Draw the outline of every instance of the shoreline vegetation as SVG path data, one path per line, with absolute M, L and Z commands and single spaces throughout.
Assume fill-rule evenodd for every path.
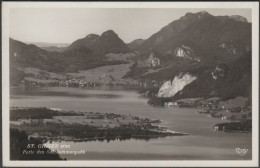
M 149 141 L 150 139 L 159 138 L 170 136 L 187 136 L 187 133 L 176 132 L 169 130 L 165 127 L 159 125 L 163 122 L 158 119 L 150 119 L 143 117 L 128 115 L 123 115 L 111 113 L 87 112 L 64 111 L 59 109 L 40 107 L 10 107 L 10 146 L 11 150 L 10 157 L 11 160 L 63 160 L 57 152 L 51 153 L 47 151 L 53 151 L 48 148 L 43 149 L 44 155 L 23 154 L 24 151 L 28 152 L 36 153 L 38 148 L 32 149 L 29 151 L 26 145 L 31 144 L 41 145 L 47 143 L 66 141 L 80 142 L 97 141 L 103 142 L 104 141 L 108 142 L 116 140 L 122 141 L 132 139 Z M 169 98 L 158 98 L 162 101 L 160 106 L 170 107 L 175 106 L 182 108 L 197 108 L 196 112 L 203 115 L 209 115 L 210 117 L 219 118 L 226 121 L 215 125 L 212 128 L 216 131 L 220 131 L 240 133 L 252 133 L 252 116 L 251 107 L 248 102 L 248 99 L 241 97 L 237 97 L 234 99 L 224 100 L 217 97 L 212 97 L 210 98 L 199 98 L 181 99 L 173 101 Z M 145 92 L 139 90 L 138 93 L 145 97 L 151 98 L 154 97 L 155 93 L 151 93 L 148 88 Z
M 252 111 L 251 107 L 250 100 L 244 97 L 239 96 L 232 99 L 224 99 L 219 97 L 199 98 L 189 98 L 176 100 L 172 98 L 170 98 L 151 96 L 147 104 L 154 106 L 161 106 L 168 107 L 175 106 L 181 108 L 197 108 L 196 112 L 203 115 L 207 115 L 214 118 L 218 118 L 226 122 L 219 123 L 213 126 L 213 129 L 216 131 L 235 132 L 240 133 L 252 133 Z
M 148 140 L 152 138 L 156 138 L 170 136 L 178 136 L 189 135 L 184 133 L 170 131 L 166 128 L 158 125 L 162 122 L 159 119 L 153 120 L 130 115 L 122 115 L 111 113 L 101 114 L 103 113 L 85 112 L 63 111 L 56 109 L 51 109 L 43 107 L 29 107 L 31 108 L 12 107 L 10 111 L 11 128 L 25 131 L 29 137 L 33 137 L 35 138 L 40 137 L 44 141 L 52 140 L 93 141 L 91 140 L 107 141 L 119 139 L 120 140 L 135 139 Z
M 48 85 L 51 87 L 77 87 L 81 88 L 90 87 L 92 88 L 106 86 L 111 87 L 120 86 L 125 89 L 136 90 L 140 95 L 148 98 L 149 99 L 147 103 L 152 106 L 167 106 L 165 107 L 176 106 L 182 108 L 198 108 L 197 112 L 201 114 L 207 115 L 214 118 L 220 118 L 226 121 L 218 124 L 233 125 L 238 125 L 232 123 L 237 122 L 242 122 L 239 124 L 243 126 L 238 126 L 234 130 L 234 127 L 228 127 L 224 129 L 217 130 L 218 126 L 217 124 L 213 126 L 213 129 L 217 131 L 236 132 L 251 132 L 250 126 L 244 127 L 246 125 L 242 123 L 246 121 L 247 125 L 252 125 L 246 120 L 252 121 L 251 100 L 247 98 L 239 96 L 234 98 L 209 97 L 197 98 L 189 98 L 177 99 L 173 97 L 157 97 L 158 90 L 160 85 L 154 81 L 146 81 L 138 83 L 133 84 L 127 83 L 129 84 L 109 83 L 105 84 L 97 83 L 84 83 L 87 85 L 81 85 L 79 81 L 73 81 L 77 84 L 75 85 L 69 82 L 64 85 Z M 26 84 L 24 88 L 31 90 L 30 86 L 31 87 L 40 87 L 37 85 L 28 85 Z M 22 89 L 24 85 L 20 85 L 20 89 Z M 83 115 L 79 113 L 75 115 Z M 233 130 L 228 129 L 228 128 L 232 128 Z M 55 115 L 61 115 L 61 113 Z M 70 115 L 69 113 L 64 115 Z M 230 103 L 234 105 L 229 105 Z M 246 131 L 242 130 L 246 129 Z
M 122 141 L 132 139 L 147 141 L 154 138 L 160 138 L 170 136 L 186 136 L 189 134 L 177 132 L 169 130 L 165 127 L 160 126 L 161 121 L 158 119 L 152 120 L 147 118 L 129 115 L 121 115 L 112 113 L 86 112 L 64 111 L 59 109 L 55 109 L 43 107 L 10 107 L 10 160 L 66 160 L 66 158 L 62 159 L 57 151 L 47 148 L 40 148 L 46 143 L 66 141 L 81 142 L 94 141 L 109 142 L 114 140 L 118 140 Z
M 252 120 L 250 119 L 245 119 L 243 120 L 234 122 L 234 121 L 232 122 L 220 123 L 213 126 L 214 129 L 218 131 L 232 132 L 241 133 L 251 133 L 252 131 Z

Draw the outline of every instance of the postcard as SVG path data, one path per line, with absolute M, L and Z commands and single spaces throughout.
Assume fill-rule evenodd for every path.
M 258 166 L 259 118 L 259 6 L 259 2 L 3 2 L 2 7 L 2 144 L 3 166 L 8 167 L 130 167 L 224 167 L 251 167 Z

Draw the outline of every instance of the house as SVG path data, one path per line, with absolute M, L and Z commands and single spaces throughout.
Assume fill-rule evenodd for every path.
M 25 90 L 26 86 L 26 83 L 23 79 L 20 83 L 20 88 L 21 90 Z
M 232 115 L 232 113 L 230 111 L 226 110 L 225 110 L 221 112 L 222 114 L 222 118 L 220 119 L 224 120 L 231 119 Z
M 213 126 L 213 128 L 216 132 L 217 131 L 219 130 L 219 126 L 215 126 L 217 125 Z
M 165 101 L 164 106 L 169 106 L 167 107 L 172 106 L 178 106 L 178 103 L 176 102 L 166 102 Z

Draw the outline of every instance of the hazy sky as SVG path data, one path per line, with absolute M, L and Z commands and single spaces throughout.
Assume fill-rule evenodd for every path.
M 39 42 L 62 43 L 70 43 L 91 33 L 100 35 L 103 32 L 110 29 L 114 30 L 122 40 L 128 43 L 135 39 L 140 38 L 146 39 L 166 25 L 184 15 L 188 12 L 198 12 L 204 10 L 213 15 L 240 15 L 246 17 L 251 22 L 251 9 L 173 9 L 162 9 L 150 8 L 142 9 L 138 8 L 126 9 L 70 9 L 43 9 L 17 8 L 10 10 L 10 37 L 25 42 Z

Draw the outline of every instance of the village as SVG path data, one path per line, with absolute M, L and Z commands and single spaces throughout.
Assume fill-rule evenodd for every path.
M 212 116 L 210 117 L 220 118 L 223 120 L 234 120 L 251 119 L 252 115 L 251 107 L 246 103 L 248 102 L 247 98 L 241 97 L 236 97 L 236 98 L 224 101 L 217 97 L 213 97 L 208 99 L 200 98 L 192 98 L 182 99 L 171 102 L 165 102 L 164 105 L 168 107 L 173 106 L 177 106 L 182 108 L 186 107 L 190 107 L 197 108 L 197 112 L 201 114 L 206 114 Z
M 70 87 L 87 88 L 91 88 L 105 86 L 122 86 L 127 88 L 140 89 L 142 93 L 147 94 L 148 94 L 150 90 L 154 88 L 158 89 L 161 85 L 164 82 L 159 82 L 155 80 L 133 80 L 127 79 L 111 80 L 113 77 L 109 75 L 104 74 L 99 77 L 100 80 L 97 80 L 89 79 L 85 76 L 81 76 L 77 74 L 58 74 L 50 72 L 43 71 L 33 68 L 27 68 L 27 70 L 25 70 L 25 74 L 24 78 L 20 81 L 19 86 L 21 90 L 30 89 L 40 87 Z M 109 78 L 110 80 L 102 80 L 105 78 Z
M 182 108 L 186 108 L 188 107 L 197 109 L 196 111 L 197 113 L 207 115 L 211 117 L 218 118 L 227 122 L 223 123 L 217 124 L 212 128 L 216 131 L 225 131 L 232 132 L 231 127 L 233 131 L 240 132 L 250 132 L 250 125 L 252 118 L 252 111 L 251 107 L 248 103 L 248 99 L 240 96 L 233 99 L 226 100 L 222 100 L 218 97 L 213 97 L 205 99 L 203 98 L 194 98 L 182 99 L 174 101 L 164 102 L 164 106 L 168 107 L 175 106 Z
M 123 79 L 118 81 L 100 82 L 94 82 L 88 81 L 85 76 L 81 76 L 68 74 L 64 75 L 59 75 L 49 72 L 39 71 L 35 73 L 27 73 L 23 80 L 20 83 L 20 89 L 25 90 L 40 87 L 70 87 L 87 88 L 91 88 L 107 86 L 111 87 L 120 86 L 126 89 L 134 89 L 146 97 L 155 97 L 158 91 L 159 86 L 161 86 L 163 82 L 158 82 L 154 80 L 150 80 L 134 81 L 133 80 L 129 81 Z M 162 103 L 166 107 L 176 106 L 182 108 L 196 108 L 198 113 L 210 116 L 210 117 L 219 118 L 224 121 L 229 122 L 239 122 L 252 119 L 252 112 L 251 107 L 248 103 L 248 99 L 240 96 L 233 99 L 227 100 L 223 100 L 219 97 L 203 98 L 191 98 L 181 99 L 173 101 L 167 100 Z M 219 126 L 213 126 L 214 130 L 218 131 L 224 129 L 219 129 Z

